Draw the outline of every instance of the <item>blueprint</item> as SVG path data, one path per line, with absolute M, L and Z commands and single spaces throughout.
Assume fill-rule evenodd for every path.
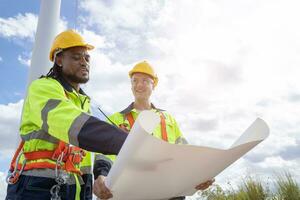
M 139 115 L 112 168 L 105 181 L 106 186 L 112 191 L 114 200 L 153 200 L 166 199 L 178 196 L 190 196 L 197 191 L 193 188 L 200 183 L 215 177 L 226 168 L 270 135 L 269 134 L 269 129 L 266 123 L 261 119 L 256 119 L 249 127 L 233 144 L 229 149 L 220 149 L 202 146 L 170 144 L 164 141 L 151 136 L 152 131 L 158 125 L 160 120 L 158 115 L 151 111 L 143 111 Z

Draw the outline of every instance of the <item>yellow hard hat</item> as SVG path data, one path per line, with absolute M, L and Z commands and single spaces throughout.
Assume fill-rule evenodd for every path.
M 70 29 L 63 32 L 56 36 L 56 38 L 55 38 L 50 51 L 49 58 L 52 62 L 54 59 L 54 54 L 58 51 L 60 51 L 67 48 L 79 46 L 85 47 L 89 50 L 91 50 L 95 47 L 91 45 L 86 43 L 82 37 L 78 33 L 71 29 Z
M 158 82 L 158 78 L 152 66 L 146 61 L 143 61 L 139 63 L 134 66 L 129 72 L 129 77 L 131 78 L 134 73 L 143 73 L 148 75 L 152 77 L 154 81 L 154 86 L 156 86 Z

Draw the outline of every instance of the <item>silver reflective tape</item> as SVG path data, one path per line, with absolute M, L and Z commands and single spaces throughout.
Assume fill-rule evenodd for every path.
M 91 166 L 83 166 L 85 167 L 80 167 L 80 171 L 84 174 L 92 174 L 92 170 Z
M 96 162 L 98 160 L 104 160 L 108 162 L 112 165 L 113 165 L 113 161 L 109 159 L 109 158 L 102 154 L 96 154 L 95 158 Z
M 58 106 L 58 105 L 61 101 L 62 100 L 53 99 L 49 99 L 45 106 L 44 107 L 41 112 L 42 122 L 43 120 L 42 129 L 46 132 L 48 132 L 49 127 L 48 124 L 47 119 L 48 121 L 48 113 L 53 109 Z
M 31 169 L 33 170 L 23 171 L 22 174 L 23 175 L 29 176 L 42 177 L 55 179 L 55 170 L 51 169 Z M 70 185 L 76 184 L 75 177 L 73 177 L 77 174 L 71 174 L 67 180 L 67 184 Z M 78 176 L 80 184 L 82 184 L 83 180 L 82 180 L 81 176 Z
M 58 139 L 52 136 L 48 133 L 43 130 L 37 130 L 39 131 L 34 131 L 29 133 L 25 135 L 21 135 L 21 138 L 25 141 L 29 141 L 33 139 L 38 139 L 46 141 L 52 143 L 56 144 L 60 141 Z
M 69 140 L 70 144 L 77 146 L 79 146 L 78 137 L 78 135 L 82 127 L 85 123 L 90 117 L 90 116 L 84 113 L 81 113 L 73 122 L 70 128 L 68 133 L 69 137 Z

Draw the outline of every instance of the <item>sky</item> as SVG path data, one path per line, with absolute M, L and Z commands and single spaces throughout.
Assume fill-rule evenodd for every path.
M 289 171 L 297 182 L 300 183 L 300 86 L 299 82 L 300 68 L 300 28 L 299 24 L 300 14 L 299 10 L 300 2 L 296 0 L 181 0 L 142 0 L 138 1 L 130 0 L 115 1 L 101 0 L 84 0 L 78 1 L 62 0 L 60 21 L 58 25 L 60 31 L 73 27 L 80 32 L 86 40 L 95 46 L 95 50 L 91 51 L 91 79 L 83 88 L 104 111 L 109 114 L 124 109 L 133 100 L 128 75 L 128 71 L 138 62 L 146 60 L 155 68 L 159 78 L 159 82 L 152 96 L 152 101 L 157 107 L 165 109 L 175 117 L 189 143 L 193 145 L 215 147 L 225 149 L 231 145 L 258 116 L 267 123 L 270 129 L 270 136 L 264 141 L 216 177 L 216 183 L 225 187 L 238 184 L 242 178 L 251 175 L 258 177 L 263 181 L 272 181 L 275 174 Z M 0 87 L 0 127 L 1 131 L 0 150 L 0 198 L 5 196 L 5 178 L 11 157 L 17 145 L 18 129 L 23 101 L 25 95 L 31 55 L 35 38 L 40 2 L 36 0 L 19 1 L 15 0 L 0 0 L 0 71 L 2 75 Z

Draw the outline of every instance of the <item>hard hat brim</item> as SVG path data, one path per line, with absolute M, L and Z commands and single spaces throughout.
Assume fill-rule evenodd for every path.
M 156 87 L 158 83 L 158 77 L 156 76 L 152 76 L 154 75 L 147 73 L 138 71 L 134 71 L 132 69 L 129 73 L 129 77 L 132 78 L 132 77 L 135 73 L 139 73 L 147 75 L 154 81 L 154 86 Z
M 93 45 L 87 44 L 84 46 L 87 47 L 88 50 L 91 50 L 95 48 Z
M 74 47 L 84 47 L 88 49 L 86 50 L 90 50 L 94 49 L 94 46 L 89 44 L 85 42 L 81 35 L 75 31 L 71 29 L 66 31 L 65 31 L 56 36 L 53 42 L 50 52 L 49 57 L 51 61 L 53 61 L 55 52 L 63 50 Z
M 62 50 L 74 47 L 86 47 L 88 51 L 89 50 L 93 50 L 95 47 L 93 45 L 87 44 L 83 44 L 85 45 L 76 45 L 71 47 L 59 49 Z M 50 57 L 49 55 L 50 61 L 54 61 L 54 55 L 57 50 L 54 50 L 50 52 Z

